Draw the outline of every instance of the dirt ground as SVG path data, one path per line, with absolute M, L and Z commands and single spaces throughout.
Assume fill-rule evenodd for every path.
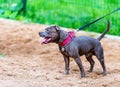
M 6 20 L 0 19 L 0 54 L 5 54 L 2 56 L 0 56 L 0 87 L 120 87 L 120 39 L 103 38 L 101 42 L 104 48 L 105 60 L 106 65 L 108 73 L 108 75 L 107 76 L 103 76 L 101 66 L 96 58 L 94 57 L 95 63 L 96 61 L 94 69 L 92 73 L 88 73 L 87 71 L 89 68 L 89 64 L 85 58 L 84 57 L 84 56 L 81 57 L 84 68 L 86 72 L 86 76 L 85 78 L 81 78 L 80 76 L 80 72 L 77 65 L 71 57 L 70 69 L 70 73 L 69 75 L 65 75 L 63 74 L 64 70 L 64 60 L 58 49 L 58 47 L 56 44 L 52 43 L 44 45 L 40 45 L 40 39 L 41 39 L 38 34 L 38 32 L 43 30 L 47 25 L 31 24 L 26 24 L 19 22 L 10 20 Z M 97 37 L 96 35 L 92 35 L 91 33 L 86 33 L 82 31 L 79 32 L 75 34 L 78 35 L 88 35 L 92 36 Z

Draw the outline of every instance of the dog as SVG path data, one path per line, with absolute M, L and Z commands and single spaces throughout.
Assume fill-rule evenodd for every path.
M 85 55 L 86 59 L 89 61 L 90 65 L 89 73 L 90 72 L 92 72 L 94 67 L 94 63 L 95 63 L 93 59 L 92 58 L 93 55 L 96 56 L 100 63 L 103 69 L 103 74 L 106 75 L 107 75 L 107 72 L 104 60 L 104 55 L 103 48 L 100 42 L 100 41 L 105 35 L 109 30 L 110 28 L 110 23 L 108 20 L 107 25 L 107 27 L 105 31 L 96 39 L 97 38 L 94 38 L 86 36 L 75 36 L 73 31 L 69 32 L 66 31 L 61 29 L 58 26 L 54 25 L 46 28 L 44 32 L 39 32 L 39 36 L 43 38 L 42 44 L 54 43 L 58 44 L 59 49 L 62 54 L 64 58 L 65 64 L 65 74 L 69 74 L 69 69 L 70 57 L 72 57 L 74 59 L 78 66 L 81 72 L 81 77 L 85 77 L 85 72 L 81 61 L 80 56 Z

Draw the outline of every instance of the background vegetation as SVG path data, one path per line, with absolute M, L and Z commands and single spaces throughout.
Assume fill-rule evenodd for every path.
M 38 23 L 52 25 L 50 24 L 55 24 L 60 26 L 63 27 L 78 29 L 80 27 L 106 14 L 120 7 L 120 0 L 27 0 L 26 14 L 21 10 L 23 6 L 22 1 L 25 1 L 23 0 L 0 0 L 0 17 L 24 21 L 25 22 L 33 22 Z M 120 36 L 120 13 L 119 11 L 103 19 L 85 29 L 88 31 L 101 32 L 103 32 L 106 26 L 107 19 L 111 21 L 111 29 L 109 33 L 109 34 L 118 35 Z

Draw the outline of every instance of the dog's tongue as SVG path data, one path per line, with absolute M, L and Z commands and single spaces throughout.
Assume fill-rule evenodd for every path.
M 51 42 L 51 38 L 44 38 L 41 40 L 41 44 L 47 44 L 50 40 Z

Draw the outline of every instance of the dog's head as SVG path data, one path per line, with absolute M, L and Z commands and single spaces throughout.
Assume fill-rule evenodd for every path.
M 67 32 L 61 29 L 57 26 L 54 25 L 54 26 L 47 27 L 44 32 L 39 32 L 39 36 L 43 38 L 42 44 L 46 44 L 51 42 L 58 43 L 62 41 L 62 39 L 63 41 L 65 37 L 66 38 L 68 34 Z
M 44 32 L 39 32 L 40 37 L 44 38 L 43 39 L 42 44 L 46 44 L 51 42 L 55 42 L 58 41 L 59 37 L 59 30 L 60 30 L 58 26 L 49 26 L 51 27 L 47 27 Z

